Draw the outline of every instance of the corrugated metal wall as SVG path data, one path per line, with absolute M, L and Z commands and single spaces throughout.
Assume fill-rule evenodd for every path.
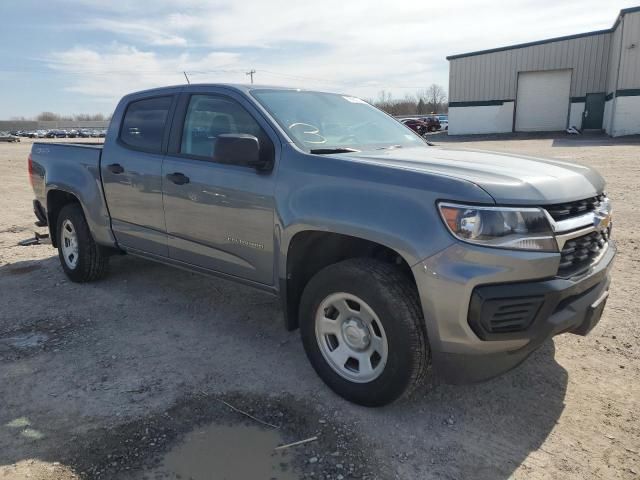
M 609 35 L 611 36 L 610 43 L 610 52 L 607 75 L 606 90 L 607 94 L 614 92 L 616 89 L 616 81 L 618 73 L 618 67 L 620 59 L 620 49 L 622 28 L 620 24 L 618 24 L 614 31 Z
M 573 69 L 570 93 L 571 97 L 580 97 L 590 92 L 602 92 L 606 91 L 608 60 L 609 62 L 611 33 L 601 33 L 572 39 L 453 59 L 450 60 L 450 87 L 449 98 L 450 102 L 505 100 L 513 100 L 516 96 L 518 72 L 527 71 L 567 69 Z
M 624 15 L 622 28 L 618 27 L 618 31 L 622 31 L 621 60 L 620 72 L 617 89 L 636 89 L 640 88 L 640 12 Z

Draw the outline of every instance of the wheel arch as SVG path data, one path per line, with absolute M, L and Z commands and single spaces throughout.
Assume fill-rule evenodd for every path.
M 348 259 L 361 257 L 378 259 L 387 263 L 394 264 L 409 278 L 415 287 L 416 283 L 411 267 L 414 262 L 410 255 L 404 254 L 387 244 L 362 236 L 310 228 L 311 229 L 300 229 L 291 235 L 287 244 L 282 247 L 283 257 L 280 267 L 280 294 L 283 307 L 285 326 L 288 330 L 295 330 L 299 324 L 298 311 L 301 297 L 305 287 L 314 274 L 327 266 Z
M 62 189 L 52 189 L 47 192 L 46 202 L 47 208 L 47 219 L 49 227 L 49 231 L 51 242 L 54 248 L 58 246 L 57 229 L 58 218 L 61 210 L 67 205 L 74 203 L 76 203 L 82 207 L 82 205 L 78 197 L 74 194 Z

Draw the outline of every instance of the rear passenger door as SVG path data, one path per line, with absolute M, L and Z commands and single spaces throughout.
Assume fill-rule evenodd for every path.
M 175 107 L 178 92 L 154 96 L 133 97 L 127 104 L 119 106 L 123 110 L 115 112 L 113 125 L 120 125 L 119 131 L 110 130 L 102 155 L 101 172 L 105 195 L 115 237 L 121 246 L 164 257 L 168 257 L 168 250 L 162 198 L 162 164 L 165 155 L 169 132 L 169 122 Z
M 186 263 L 265 285 L 273 286 L 274 238 L 274 212 L 275 168 L 270 172 L 258 172 L 249 166 L 229 164 L 216 156 L 216 138 L 224 134 L 250 134 L 258 138 L 262 153 L 278 158 L 279 146 L 276 134 L 250 103 L 240 95 L 203 87 L 201 93 L 192 87 L 194 93 L 182 95 L 175 116 L 168 154 L 163 165 L 163 183 L 165 218 L 168 236 L 170 258 Z

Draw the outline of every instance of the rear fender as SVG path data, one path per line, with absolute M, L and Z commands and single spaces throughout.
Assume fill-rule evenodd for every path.
M 74 145 L 41 145 L 35 144 L 32 151 L 32 160 L 34 168 L 43 173 L 44 195 L 43 201 L 49 220 L 50 228 L 55 229 L 55 222 L 51 222 L 52 213 L 50 209 L 51 192 L 64 192 L 72 196 L 80 203 L 91 232 L 96 242 L 104 246 L 115 247 L 116 242 L 111 230 L 110 218 L 103 191 L 99 168 L 100 160 L 100 149 L 86 148 Z

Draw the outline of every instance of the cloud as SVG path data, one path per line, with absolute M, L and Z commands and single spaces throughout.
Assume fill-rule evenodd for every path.
M 244 0 L 240 2 L 180 0 L 156 0 L 151 10 L 144 2 L 105 2 L 101 0 L 81 0 L 90 17 L 87 26 L 110 34 L 117 43 L 102 47 L 82 48 L 78 47 L 55 52 L 50 66 L 58 71 L 76 72 L 68 88 L 74 92 L 97 97 L 115 96 L 135 89 L 182 82 L 182 70 L 191 72 L 195 81 L 246 82 L 246 70 L 255 67 L 257 82 L 334 90 L 373 98 L 383 88 L 400 97 L 435 82 L 448 87 L 447 55 L 610 27 L 619 9 L 629 5 L 628 1 L 585 0 L 561 2 L 542 0 L 520 2 L 472 0 L 461 2 L 389 2 L 385 0 L 358 1 L 328 0 L 313 3 L 282 0 Z
M 230 67 L 238 61 L 238 54 L 231 52 L 213 52 L 196 58 L 186 53 L 173 56 L 160 55 L 156 52 L 139 50 L 135 47 L 117 44 L 112 45 L 100 51 L 83 47 L 75 47 L 68 50 L 52 53 L 48 67 L 58 72 L 67 73 L 70 80 L 66 89 L 71 92 L 87 95 L 101 100 L 114 102 L 120 97 L 132 91 L 165 85 L 185 83 L 182 71 L 213 71 L 218 70 L 222 73 L 231 73 Z
M 123 21 L 99 18 L 87 22 L 83 27 L 89 30 L 96 29 L 106 31 L 110 33 L 140 41 L 142 44 L 157 46 L 187 46 L 187 41 L 184 37 L 165 32 L 161 28 L 140 22 Z

